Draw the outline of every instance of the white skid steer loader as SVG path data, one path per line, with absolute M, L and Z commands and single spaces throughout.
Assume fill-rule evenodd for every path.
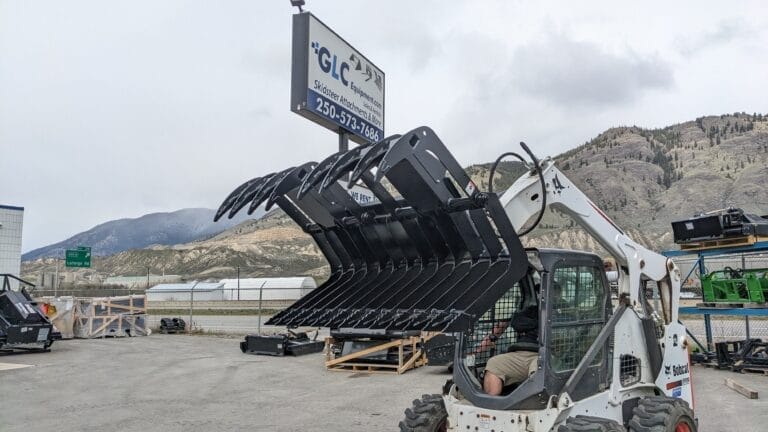
M 326 326 L 333 330 L 397 337 L 422 331 L 437 331 L 456 336 L 453 376 L 438 395 L 425 395 L 406 410 L 401 431 L 561 431 L 695 432 L 698 426 L 692 410 L 693 398 L 685 327 L 677 321 L 681 274 L 673 262 L 633 241 L 548 160 L 540 161 L 521 143 L 531 162 L 514 153 L 503 154 L 492 168 L 488 192 L 480 191 L 431 129 L 425 127 L 332 155 L 319 163 L 311 162 L 247 181 L 227 197 L 216 214 L 216 221 L 228 213 L 230 217 L 248 205 L 251 212 L 265 201 L 268 209 L 276 204 L 312 237 L 332 267 L 328 281 L 274 317 L 267 324 L 290 326 Z M 532 230 L 548 207 L 571 216 L 612 255 L 618 267 L 619 289 L 615 308 L 601 258 L 591 253 L 550 249 L 524 249 L 519 238 Z M 494 356 L 523 350 L 533 360 L 530 374 L 521 382 L 509 383 L 493 396 L 483 389 L 487 362 Z M 529 168 L 502 196 L 492 192 L 493 173 L 499 161 L 510 154 L 519 158 Z M 533 310 L 538 321 L 535 342 L 522 343 L 524 334 L 508 324 L 516 315 Z M 344 188 L 365 185 L 377 199 L 361 205 Z M 659 293 L 658 310 L 652 308 L 652 291 Z

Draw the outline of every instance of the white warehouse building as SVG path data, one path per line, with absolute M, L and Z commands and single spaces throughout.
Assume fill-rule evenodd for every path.
M 190 282 L 188 283 L 164 284 L 156 285 L 145 291 L 148 302 L 177 301 L 204 301 L 227 300 L 224 294 L 223 283 L 219 282 L 210 283 L 204 282 Z
M 17 277 L 20 277 L 23 218 L 24 208 L 0 204 L 0 274 L 4 273 L 11 274 Z M 11 284 L 15 288 L 16 282 L 12 280 Z
M 279 277 L 277 278 L 243 278 L 239 279 L 239 291 L 238 288 L 238 279 L 226 279 L 220 280 L 224 285 L 225 296 L 231 300 L 259 300 L 261 290 L 261 298 L 266 301 L 275 300 L 297 300 L 310 292 L 317 287 L 315 280 L 311 277 Z

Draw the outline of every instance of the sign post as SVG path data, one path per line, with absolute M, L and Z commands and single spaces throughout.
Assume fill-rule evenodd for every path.
M 385 77 L 384 72 L 308 11 L 293 15 L 291 110 L 339 134 L 339 151 L 347 149 L 349 139 L 360 144 L 380 141 L 384 136 L 384 109 Z

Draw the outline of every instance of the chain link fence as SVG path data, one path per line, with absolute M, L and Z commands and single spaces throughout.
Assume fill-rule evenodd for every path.
M 130 288 L 122 286 L 108 285 L 89 286 L 65 285 L 56 289 L 52 288 L 44 288 L 36 287 L 32 289 L 27 288 L 34 297 L 59 297 L 63 296 L 84 297 L 108 297 L 134 295 L 142 295 L 146 292 L 144 288 Z

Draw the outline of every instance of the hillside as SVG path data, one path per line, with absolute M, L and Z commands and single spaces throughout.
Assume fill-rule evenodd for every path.
M 63 241 L 27 252 L 22 257 L 23 262 L 48 257 L 64 257 L 64 250 L 84 245 L 92 247 L 92 253 L 96 256 L 106 256 L 127 250 L 143 248 L 152 245 L 173 245 L 210 237 L 236 225 L 249 217 L 244 212 L 235 219 L 212 223 L 215 210 L 202 208 L 188 208 L 172 212 L 148 214 L 137 218 L 126 218 L 107 222 L 71 237 Z M 257 219 L 262 213 L 251 216 Z
M 660 129 L 650 130 L 633 127 L 612 128 L 589 142 L 556 158 L 557 164 L 572 181 L 621 226 L 627 230 L 639 241 L 655 249 L 665 249 L 674 246 L 669 222 L 689 217 L 699 212 L 734 206 L 759 214 L 768 214 L 768 118 L 761 115 L 734 114 L 730 115 L 704 117 L 688 122 Z M 572 247 L 584 245 L 587 236 L 577 231 L 554 234 L 569 223 L 557 217 L 545 222 L 552 225 L 550 230 L 544 229 L 539 236 L 549 241 L 557 238 L 559 246 Z
M 698 212 L 733 205 L 758 214 L 768 214 L 768 117 L 742 114 L 728 115 L 704 117 L 689 122 L 653 130 L 634 127 L 618 127 L 607 130 L 588 142 L 555 158 L 556 163 L 572 181 L 635 239 L 653 249 L 660 250 L 673 247 L 670 221 L 689 217 Z M 141 274 L 147 271 L 214 277 L 231 276 L 239 265 L 243 274 L 275 276 L 305 274 L 323 277 L 328 267 L 311 239 L 278 209 L 258 221 L 247 221 L 206 240 L 172 246 L 160 246 L 124 252 L 96 261 L 94 271 L 111 274 Z M 548 211 L 538 228 L 523 239 L 525 245 L 569 248 L 603 252 L 595 241 L 566 218 Z M 494 184 L 497 190 L 504 190 L 522 172 L 519 164 L 503 163 Z M 490 164 L 470 166 L 468 171 L 481 189 L 486 189 Z M 23 272 L 29 272 L 43 264 L 26 263 Z

